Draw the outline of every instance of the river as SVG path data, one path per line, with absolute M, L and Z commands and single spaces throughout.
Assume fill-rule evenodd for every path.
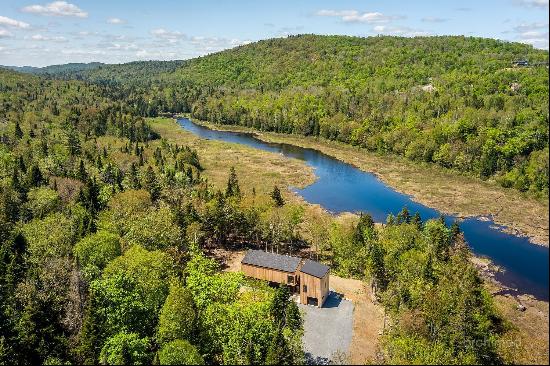
M 410 196 L 400 193 L 385 184 L 374 175 L 313 149 L 299 147 L 294 145 L 264 142 L 256 138 L 254 134 L 212 130 L 194 123 L 188 119 L 182 118 L 177 120 L 182 128 L 202 138 L 241 144 L 266 151 L 282 154 L 286 157 L 300 159 L 313 168 L 317 179 L 314 183 L 302 189 L 292 188 L 308 202 L 320 205 L 327 210 L 334 213 L 347 212 L 363 212 L 371 214 L 376 222 L 384 222 L 389 214 L 396 214 L 405 206 L 412 213 L 419 212 L 423 220 L 442 216 L 438 211 L 413 201 Z M 489 220 L 474 217 L 462 220 L 459 224 L 467 242 L 475 255 L 489 258 L 496 265 L 505 270 L 496 274 L 496 279 L 506 286 L 534 296 L 538 299 L 548 301 L 549 295 L 549 248 L 529 243 L 527 238 L 505 233 L 500 226 Z M 447 223 L 453 222 L 456 218 L 446 215 L 445 219 Z

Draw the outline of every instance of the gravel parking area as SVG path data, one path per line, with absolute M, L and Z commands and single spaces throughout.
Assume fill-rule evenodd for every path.
M 308 364 L 327 364 L 335 357 L 340 358 L 345 355 L 348 355 L 352 339 L 353 327 L 353 302 L 342 299 L 339 295 L 331 291 L 329 296 L 322 308 L 298 304 L 300 308 L 304 312 L 304 333 L 303 342 Z

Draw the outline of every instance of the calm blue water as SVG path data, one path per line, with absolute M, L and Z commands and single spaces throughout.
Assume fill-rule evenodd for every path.
M 363 171 L 313 149 L 303 148 L 292 145 L 268 143 L 257 139 L 252 134 L 211 130 L 196 124 L 187 119 L 178 119 L 179 124 L 186 130 L 206 139 L 236 143 L 271 152 L 280 153 L 289 158 L 296 158 L 304 161 L 313 168 L 318 178 L 316 182 L 303 189 L 293 189 L 309 202 L 317 204 L 334 213 L 360 211 L 370 213 L 377 222 L 384 222 L 389 214 L 397 214 L 405 205 L 411 213 L 419 212 L 423 220 L 439 217 L 440 212 L 413 201 L 410 196 L 398 192 L 387 186 L 374 175 Z M 528 293 L 547 301 L 549 297 L 549 248 L 531 244 L 527 239 L 502 232 L 493 222 L 480 220 L 476 218 L 469 218 L 462 221 L 460 225 L 468 243 L 475 254 L 488 257 L 497 265 L 504 268 L 505 272 L 496 276 L 506 286 L 518 289 L 520 293 Z M 445 216 L 447 223 L 454 221 L 454 216 Z

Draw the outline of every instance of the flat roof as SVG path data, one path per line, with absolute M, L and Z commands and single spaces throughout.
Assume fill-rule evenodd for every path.
M 329 267 L 325 265 L 318 262 L 307 259 L 306 259 L 300 270 L 302 272 L 311 275 L 315 277 L 322 278 L 326 275 L 329 270 Z
M 246 254 L 241 263 L 245 264 L 277 270 L 285 272 L 293 273 L 297 270 L 301 260 L 300 258 L 261 251 L 262 250 L 249 250 Z

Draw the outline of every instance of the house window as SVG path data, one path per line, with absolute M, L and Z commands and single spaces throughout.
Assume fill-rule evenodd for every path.
M 287 283 L 292 284 L 294 283 L 294 276 L 290 275 L 288 275 L 287 278 Z
M 307 285 L 303 285 L 303 292 L 307 292 Z

